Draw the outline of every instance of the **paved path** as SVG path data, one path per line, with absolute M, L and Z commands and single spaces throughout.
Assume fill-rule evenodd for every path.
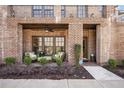
M 84 66 L 85 69 L 97 80 L 124 80 L 122 78 L 107 70 L 100 66 Z
M 79 79 L 70 79 L 56 80 L 40 79 L 15 79 L 17 80 L 11 79 L 0 79 L 0 88 L 124 88 L 124 80 L 101 80 L 87 79 L 83 80 Z

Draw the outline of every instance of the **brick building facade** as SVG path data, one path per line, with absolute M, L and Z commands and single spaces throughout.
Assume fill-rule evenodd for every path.
M 124 22 L 118 19 L 119 14 L 118 13 L 115 8 L 115 6 L 95 6 L 91 5 L 87 6 L 78 6 L 74 5 L 70 6 L 69 5 L 65 6 L 56 5 L 52 6 L 29 6 L 31 5 L 23 6 L 16 5 L 10 6 L 2 6 L 1 4 L 0 9 L 0 59 L 2 63 L 3 58 L 7 56 L 13 56 L 17 58 L 18 62 L 22 62 L 22 58 L 24 53 L 26 52 L 30 52 L 35 50 L 35 47 L 33 39 L 35 37 L 39 37 L 39 41 L 41 37 L 41 46 L 39 44 L 38 48 L 43 51 L 46 47 L 51 50 L 49 53 L 52 51 L 54 53 L 59 46 L 56 42 L 60 42 L 60 46 L 62 47 L 66 54 L 66 57 L 71 65 L 72 64 L 74 63 L 74 45 L 76 44 L 80 44 L 82 48 L 83 57 L 87 59 L 90 59 L 91 55 L 93 54 L 96 60 L 96 63 L 100 64 L 104 64 L 109 58 L 113 58 L 119 60 L 119 61 L 123 59 L 124 59 L 124 49 L 123 51 L 124 43 Z M 52 44 L 47 46 L 47 44 L 43 43 L 42 42 L 53 42 Z M 62 43 L 63 41 L 62 36 L 64 39 L 64 43 Z M 60 39 L 56 38 L 60 37 Z

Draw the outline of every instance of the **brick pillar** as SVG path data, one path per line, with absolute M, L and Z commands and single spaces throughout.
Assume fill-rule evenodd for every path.
M 61 5 L 55 5 L 54 8 L 54 15 L 56 20 L 56 24 L 57 23 L 61 21 Z
M 102 26 L 101 30 L 102 28 L 102 62 L 100 63 L 104 63 L 107 62 L 110 57 L 110 48 L 111 44 L 110 46 L 111 42 L 111 22 L 108 21 L 106 25 Z
M 18 35 L 18 61 L 21 62 L 22 62 L 23 52 L 23 29 L 22 25 L 18 25 L 18 33 L 17 31 Z
M 2 54 L 1 52 L 2 56 L 2 59 L 6 57 L 11 56 L 18 58 L 19 54 L 18 56 L 18 52 L 17 49 L 18 51 L 17 46 L 18 48 L 17 43 L 18 45 L 17 38 L 17 25 L 15 21 L 13 20 L 9 20 L 8 17 L 9 13 L 8 8 L 8 6 L 0 6 L 0 14 L 2 18 L 2 21 L 0 29 L 1 27 L 1 32 L 0 30 L 1 34 L 1 40 Z
M 80 24 L 76 23 L 78 24 L 74 23 L 75 24 L 71 23 L 69 24 L 68 37 L 68 59 L 69 63 L 73 65 L 75 61 L 74 54 L 74 45 L 76 44 L 80 44 L 82 49 L 83 39 L 83 25 L 79 23 Z
M 97 25 L 96 30 L 96 60 L 99 65 L 102 60 L 101 57 L 102 57 L 102 53 L 101 55 L 102 51 L 102 32 L 101 34 L 102 30 L 101 32 L 101 26 L 99 25 Z
M 0 53 L 1 51 L 0 56 L 0 61 L 4 61 L 3 60 L 5 54 L 4 49 L 5 44 L 4 46 L 4 42 L 5 32 L 7 29 L 7 6 L 3 5 L 4 6 L 0 6 L 0 47 L 1 45 L 0 49 Z
M 110 46 L 111 42 L 111 23 L 107 22 L 109 24 L 105 24 L 99 25 L 97 27 L 97 62 L 101 64 L 105 64 L 105 62 L 107 62 L 110 57 L 110 48 L 111 44 Z
M 106 14 L 107 18 L 111 16 L 111 15 L 115 13 L 115 6 L 113 5 L 107 5 L 106 8 Z

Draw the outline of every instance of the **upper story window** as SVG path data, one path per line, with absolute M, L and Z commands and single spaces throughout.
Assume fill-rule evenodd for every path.
M 82 5 L 78 5 L 77 8 L 77 17 L 82 18 L 82 17 L 86 17 L 87 15 L 87 10 L 86 6 Z
M 61 5 L 61 16 L 64 17 L 66 16 L 66 12 L 65 5 Z
M 103 5 L 99 5 L 98 8 L 99 13 L 100 11 L 100 16 L 102 17 L 106 16 L 104 15 L 105 13 L 104 9 L 105 11 L 105 6 Z
M 32 12 L 34 17 L 53 17 L 54 15 L 54 6 L 52 5 L 33 5 Z

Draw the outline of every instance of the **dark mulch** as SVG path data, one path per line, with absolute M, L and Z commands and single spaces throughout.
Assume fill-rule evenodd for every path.
M 22 64 L 14 64 L 12 65 L 0 65 L 0 79 L 95 79 L 86 71 L 88 70 L 83 69 L 85 68 L 81 66 L 77 68 L 78 67 L 68 65 L 56 66 L 57 65 L 52 66 L 48 65 L 27 65 L 29 66 Z
M 117 75 L 123 78 L 124 78 L 124 66 L 119 65 L 115 68 L 113 68 L 113 69 L 108 66 L 103 66 L 103 67 Z

